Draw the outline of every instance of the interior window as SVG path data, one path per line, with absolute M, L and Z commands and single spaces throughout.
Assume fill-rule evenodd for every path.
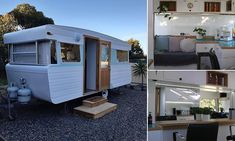
M 230 99 L 219 99 L 219 110 L 225 112 L 229 112 L 230 106 Z
M 61 43 L 61 54 L 62 62 L 80 62 L 80 46 L 78 45 L 71 44 L 65 43 Z
M 52 41 L 51 44 L 51 64 L 57 64 L 57 59 L 56 56 L 57 58 L 56 53 L 56 48 L 55 41 Z
M 217 111 L 216 104 L 216 100 L 214 99 L 201 99 L 200 102 L 200 106 L 201 108 L 208 107 L 215 109 L 213 110 L 216 111 Z
M 117 51 L 117 58 L 118 62 L 128 62 L 128 51 L 118 50 Z

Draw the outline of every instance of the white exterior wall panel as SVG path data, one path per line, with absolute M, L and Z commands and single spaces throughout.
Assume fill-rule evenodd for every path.
M 65 66 L 61 66 L 55 67 L 57 66 L 51 67 L 49 67 L 48 74 L 50 91 L 51 95 L 52 103 L 56 104 L 74 99 L 78 98 L 83 96 L 83 66 L 67 65 L 63 65 Z
M 111 70 L 110 74 L 111 76 L 110 83 L 110 87 L 111 89 L 114 88 L 129 84 L 131 83 L 131 65 L 129 64 L 114 64 L 116 65 L 111 65 Z
M 36 66 L 18 65 L 9 65 L 9 63 L 6 67 L 7 76 L 8 82 L 9 84 L 13 82 L 14 83 L 18 86 L 16 87 L 21 87 L 20 80 L 20 78 L 24 78 L 26 81 L 27 88 L 30 88 L 32 92 L 32 95 L 37 98 L 40 99 L 50 102 L 51 102 L 49 88 L 47 71 L 48 67 L 46 66 Z

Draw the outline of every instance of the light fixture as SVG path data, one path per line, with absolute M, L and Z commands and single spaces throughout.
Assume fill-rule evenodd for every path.
M 199 90 L 212 92 L 217 92 L 217 90 L 216 89 L 212 89 L 202 88 Z
M 76 34 L 75 37 L 75 41 L 78 42 L 81 40 L 81 36 L 78 34 Z
M 192 94 L 194 92 L 190 91 L 186 90 L 187 91 L 181 91 L 187 94 Z
M 186 91 L 189 89 L 180 88 L 176 88 L 177 90 Z
M 186 102 L 172 101 L 166 101 L 167 104 L 187 104 L 194 105 L 194 103 L 192 102 Z
M 169 84 L 165 83 L 161 83 L 157 82 L 158 83 L 154 83 L 159 86 L 172 87 L 177 88 L 190 89 L 199 89 L 200 87 L 195 85 L 189 86 L 191 85 L 183 85 L 175 84 L 171 84 L 167 83 Z
M 160 26 L 167 26 L 167 21 L 163 21 L 165 22 L 160 22 Z
M 170 91 L 177 95 L 181 97 L 182 95 L 175 91 L 171 89 L 170 90 Z
M 208 21 L 209 19 L 209 17 L 202 17 L 201 25 L 202 25 Z
M 198 100 L 201 96 L 197 94 L 193 95 L 191 95 L 189 96 L 195 100 Z
M 206 85 L 205 87 L 204 85 L 204 88 L 209 89 L 216 89 L 216 86 L 210 86 Z
M 187 100 L 189 99 L 183 96 L 181 98 L 185 99 L 183 100 Z
M 162 82 L 164 83 L 160 82 L 159 82 L 154 83 L 158 86 L 167 87 L 173 87 L 180 90 L 181 89 L 192 89 L 199 90 L 199 89 L 203 91 L 216 92 L 231 92 L 231 89 L 222 87 L 211 86 L 209 85 L 201 86 L 186 84 L 183 85 L 183 84 L 166 83 Z

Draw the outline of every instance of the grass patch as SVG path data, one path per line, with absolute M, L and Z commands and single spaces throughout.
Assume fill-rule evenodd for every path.
M 7 80 L 5 79 L 0 79 L 0 86 L 5 85 L 7 85 Z

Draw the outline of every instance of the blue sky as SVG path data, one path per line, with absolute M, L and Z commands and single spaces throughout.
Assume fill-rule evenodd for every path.
M 146 0 L 0 0 L 0 4 L 1 6 L 0 10 L 0 14 L 4 14 L 12 10 L 18 4 L 24 3 L 28 3 L 35 6 L 39 11 L 43 11 L 45 15 L 53 19 L 55 23 L 59 25 L 64 25 L 82 28 L 88 29 L 96 31 L 116 37 L 123 40 L 127 40 L 130 38 L 139 39 L 146 55 L 147 51 L 147 18 L 146 10 L 147 12 Z

